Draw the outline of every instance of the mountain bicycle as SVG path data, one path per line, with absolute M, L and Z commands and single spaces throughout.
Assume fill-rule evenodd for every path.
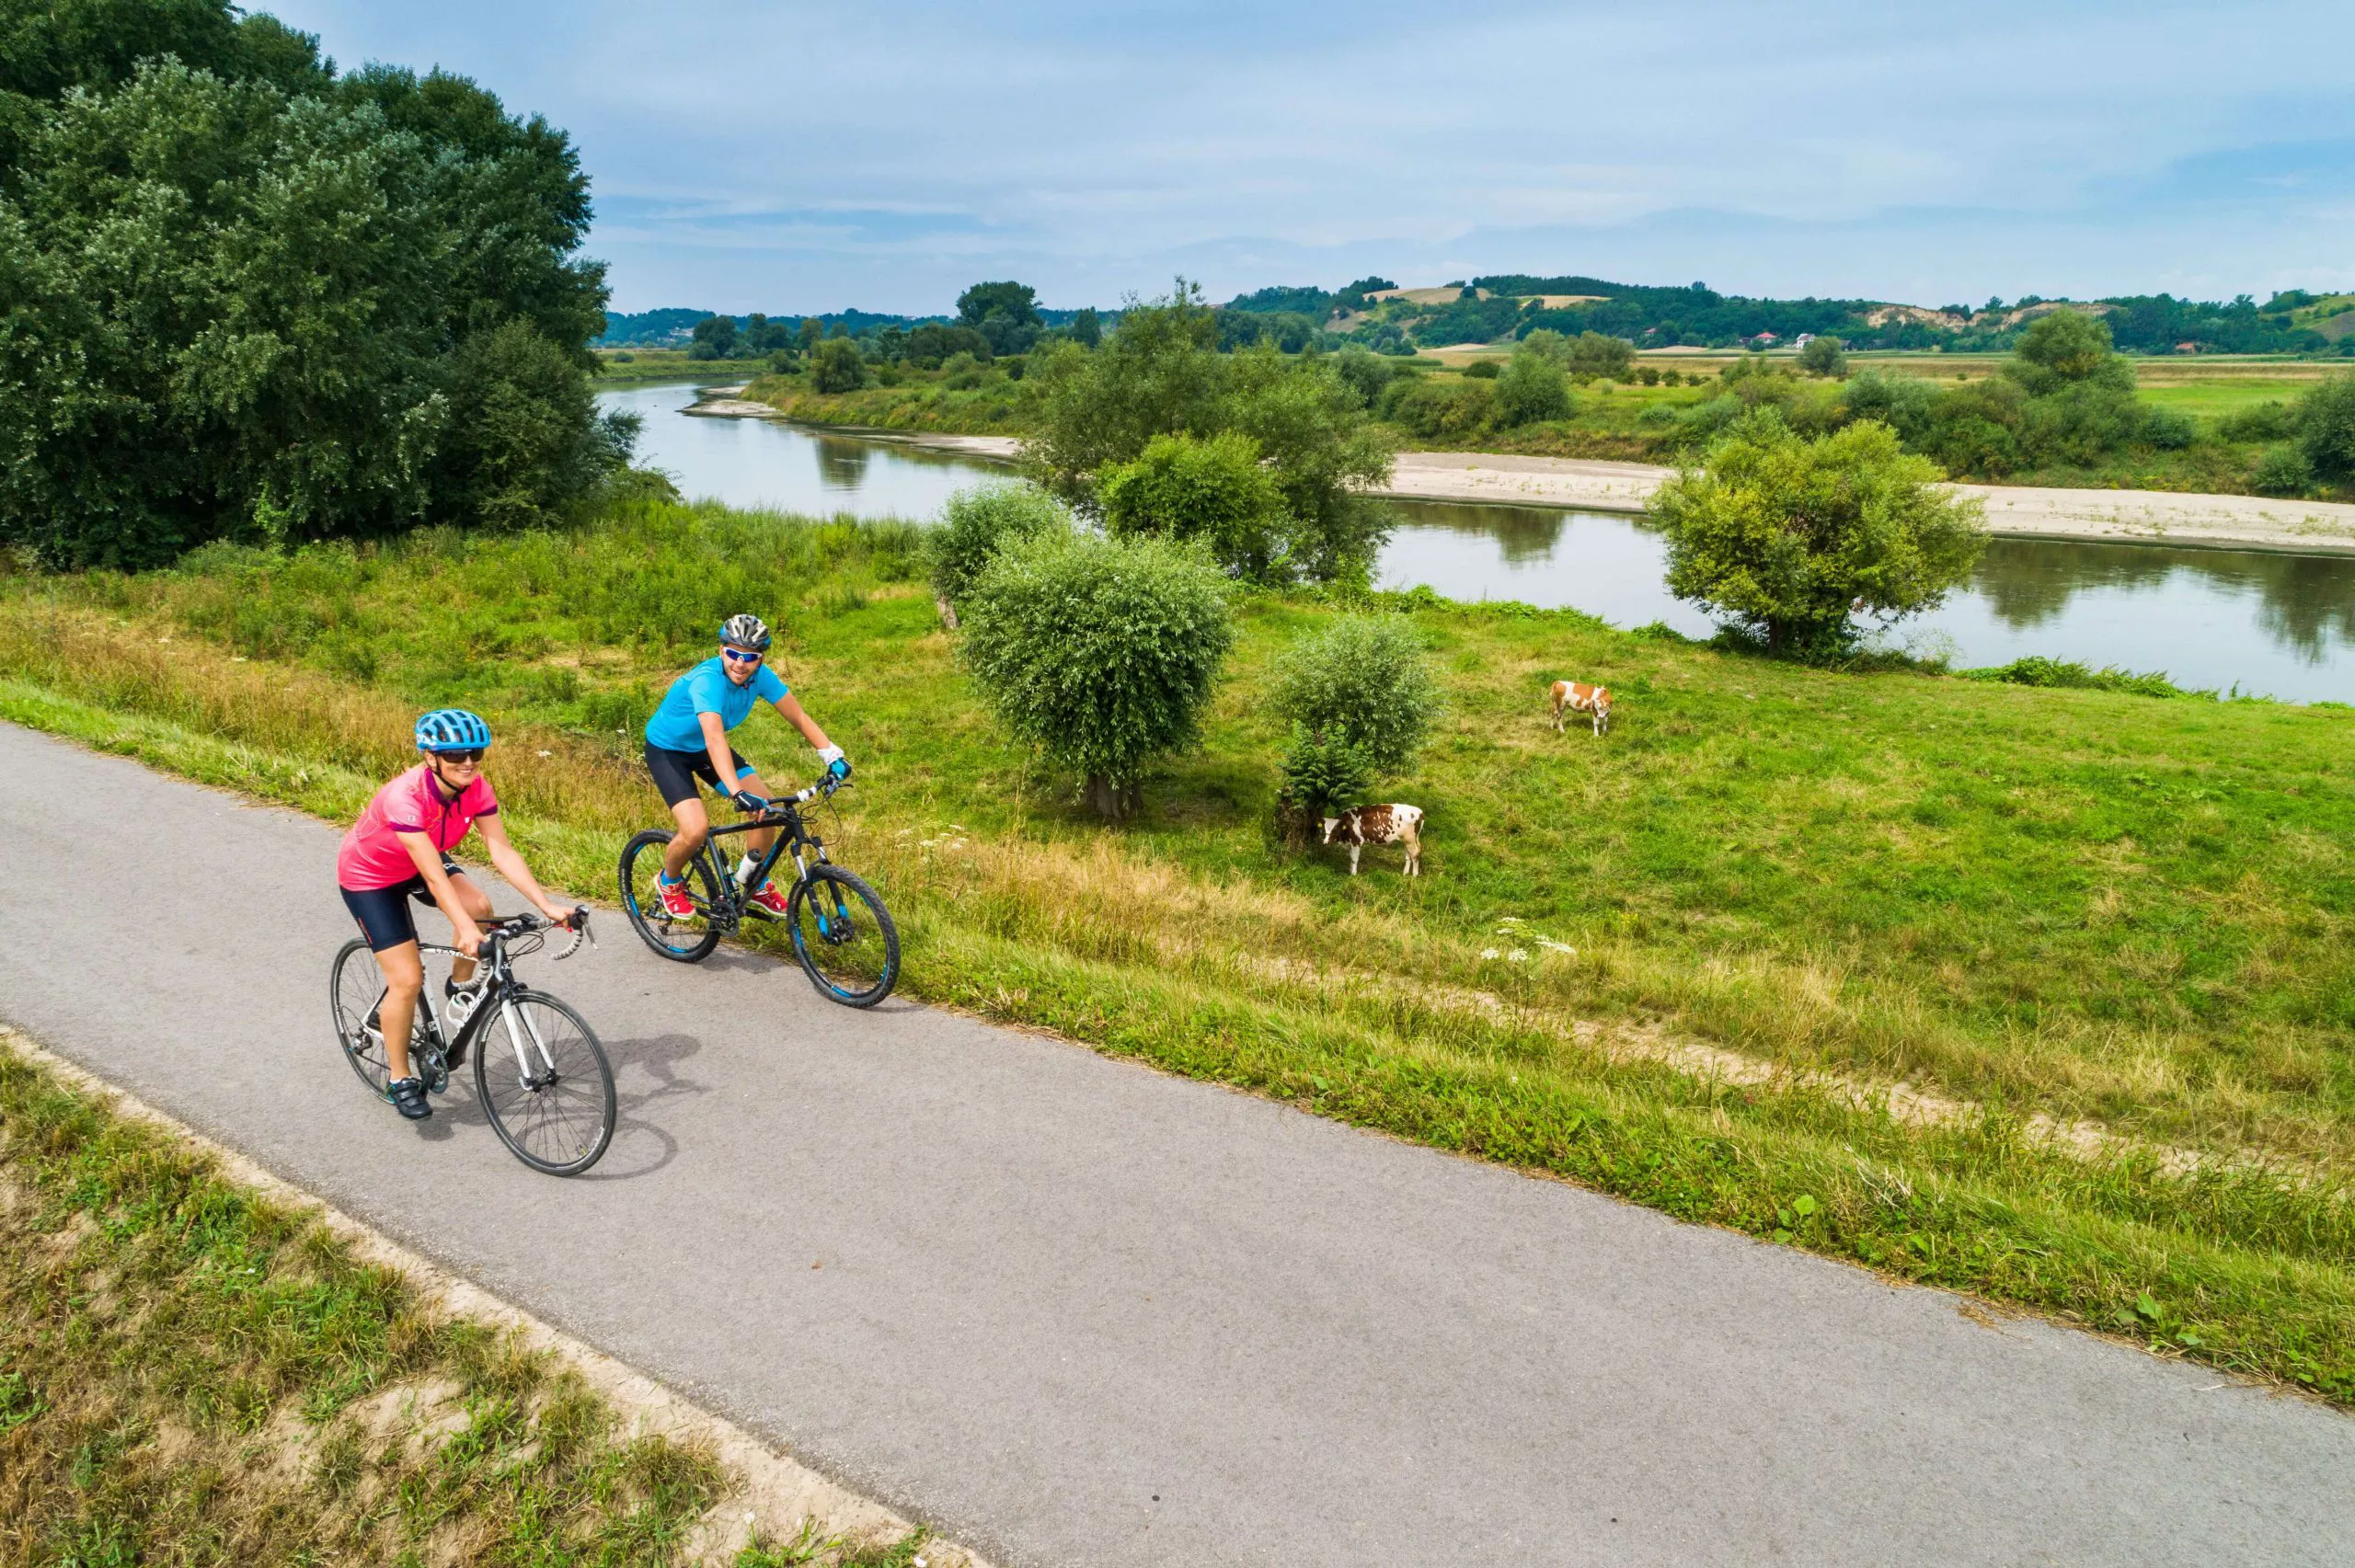
M 894 922 L 877 892 L 859 876 L 832 863 L 822 841 L 809 828 L 799 808 L 813 799 L 831 797 L 848 783 L 829 778 L 789 797 L 772 799 L 756 816 L 729 826 L 716 826 L 684 871 L 695 916 L 676 920 L 664 910 L 655 887 L 673 830 L 653 828 L 636 834 L 623 850 L 617 869 L 621 898 L 635 930 L 654 952 L 678 962 L 699 963 L 748 920 L 775 922 L 778 918 L 750 901 L 788 852 L 797 870 L 784 919 L 797 959 L 821 996 L 855 1009 L 872 1007 L 891 992 L 900 969 L 900 944 Z M 722 838 L 769 826 L 782 830 L 747 880 L 738 883 L 718 848 Z
M 411 1068 L 431 1093 L 446 1093 L 453 1071 L 472 1050 L 477 1097 L 502 1142 L 526 1166 L 552 1175 L 576 1175 L 594 1166 L 610 1143 L 618 1110 L 611 1068 L 592 1029 L 572 1008 L 554 997 L 524 986 L 513 972 L 513 959 L 541 949 L 554 922 L 527 913 L 484 921 L 477 979 L 455 998 L 439 999 L 431 979 L 419 998 L 409 1043 Z M 390 1076 L 384 1041 L 375 1021 L 386 989 L 367 943 L 356 938 L 339 949 L 331 970 L 330 1001 L 337 1031 L 353 1071 L 380 1097 L 387 1094 Z M 555 957 L 569 958 L 590 936 L 586 908 L 573 913 L 571 941 Z M 453 946 L 420 943 L 420 954 L 435 960 L 462 956 Z M 435 1003 L 468 1001 L 446 1027 Z

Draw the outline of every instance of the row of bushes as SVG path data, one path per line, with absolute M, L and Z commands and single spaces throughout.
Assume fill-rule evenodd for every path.
M 1234 635 L 1228 608 L 1232 581 L 1200 535 L 1128 529 L 1086 532 L 1059 500 L 1033 486 L 998 486 L 959 493 L 930 537 L 932 581 L 947 623 L 962 630 L 959 654 L 1001 724 L 1078 781 L 1090 806 L 1109 819 L 1134 810 L 1143 770 L 1154 757 L 1192 742 Z M 1439 708 L 1436 687 L 1413 629 L 1394 618 L 1343 616 L 1297 647 L 1283 660 L 1269 700 L 1292 727 L 1281 788 L 1288 833 L 1301 841 L 1316 818 L 1361 799 L 1379 775 L 1407 767 Z

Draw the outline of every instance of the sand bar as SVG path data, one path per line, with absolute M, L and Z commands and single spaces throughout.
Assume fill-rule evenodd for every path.
M 2308 553 L 2355 553 L 2355 505 L 2241 496 L 2107 489 L 1962 485 L 1956 489 L 1985 500 L 1987 526 L 1994 533 L 2039 537 L 2169 544 Z M 1674 469 L 1628 462 L 1472 452 L 1409 452 L 1398 453 L 1391 484 L 1377 493 L 1394 498 L 1527 506 L 1637 513 Z M 1020 437 L 863 430 L 856 434 L 1004 462 L 1019 455 Z M 695 405 L 688 412 L 715 417 L 776 418 L 776 409 L 762 403 L 720 397 Z
M 1987 527 L 1995 533 L 2062 538 L 2181 544 L 2313 553 L 2355 551 L 2355 505 L 2238 496 L 2103 489 L 1962 485 L 1956 489 L 1985 500 Z M 1400 452 L 1391 484 L 1380 493 L 1393 498 L 1634 512 L 1674 470 L 1634 463 L 1482 453 Z

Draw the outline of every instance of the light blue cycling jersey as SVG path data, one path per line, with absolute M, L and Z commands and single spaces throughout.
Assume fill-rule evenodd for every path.
M 724 728 L 731 730 L 742 723 L 758 701 L 775 702 L 788 694 L 789 688 L 764 662 L 747 683 L 740 687 L 728 680 L 722 657 L 717 656 L 689 670 L 673 682 L 644 729 L 648 743 L 672 750 L 700 752 L 706 747 L 698 715 L 714 712 L 721 717 Z

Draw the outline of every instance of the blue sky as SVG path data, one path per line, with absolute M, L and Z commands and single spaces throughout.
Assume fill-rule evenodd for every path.
M 1270 282 L 1338 284 L 1373 271 L 1416 285 L 1493 271 L 1570 272 L 1751 293 L 1857 295 L 1926 303 L 2165 290 L 2209 299 L 2291 286 L 2355 288 L 2355 74 L 2348 72 L 2346 0 L 2246 0 L 2238 6 L 1993 2 L 1980 5 L 1453 3 L 1083 5 L 711 0 L 682 7 L 556 0 L 291 0 L 270 8 L 349 67 L 372 59 L 457 71 L 572 132 L 597 191 L 593 252 L 610 262 L 615 308 L 940 311 L 968 281 L 1015 276 L 1056 305 L 1109 304 L 1186 273 L 1219 298 Z

